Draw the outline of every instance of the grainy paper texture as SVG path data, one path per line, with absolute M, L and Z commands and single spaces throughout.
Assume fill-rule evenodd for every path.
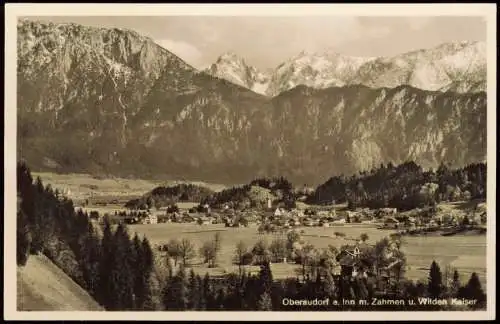
M 6 5 L 5 212 L 4 308 L 9 319 L 186 319 L 247 320 L 494 319 L 495 274 L 496 82 L 496 6 L 483 4 L 379 5 L 35 5 Z

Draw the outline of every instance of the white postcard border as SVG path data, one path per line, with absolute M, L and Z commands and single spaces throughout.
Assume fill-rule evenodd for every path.
M 4 147 L 4 301 L 5 319 L 16 320 L 207 320 L 277 320 L 281 321 L 304 320 L 436 320 L 486 320 L 495 318 L 495 297 L 496 293 L 495 272 L 496 248 L 495 244 L 496 230 L 495 218 L 496 204 L 496 18 L 496 4 L 490 4 L 361 4 L 189 4 L 30 4 L 11 4 L 5 4 L 5 99 L 4 118 L 5 122 Z M 487 75 L 488 79 L 487 94 L 487 153 L 487 211 L 488 215 L 487 234 L 487 311 L 463 312 L 276 312 L 104 312 L 60 312 L 56 311 L 44 312 L 21 312 L 16 310 L 17 287 L 16 282 L 15 223 L 16 189 L 16 131 L 17 127 L 16 112 L 16 67 L 17 55 L 16 36 L 17 18 L 30 15 L 43 16 L 111 16 L 115 15 L 142 16 L 194 15 L 217 16 L 363 16 L 483 16 L 487 21 Z

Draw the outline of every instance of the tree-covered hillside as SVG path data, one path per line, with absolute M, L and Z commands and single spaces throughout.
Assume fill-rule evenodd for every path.
M 486 199 L 486 164 L 482 163 L 471 164 L 461 168 L 453 169 L 442 163 L 437 170 L 426 170 L 412 161 L 395 166 L 391 163 L 365 172 L 361 172 L 348 177 L 343 175 L 331 177 L 328 181 L 318 187 L 308 200 L 309 203 L 318 204 L 330 203 L 334 201 L 338 203 L 348 203 L 350 207 L 363 207 L 378 208 L 391 206 L 403 210 L 407 210 L 446 201 L 481 199 Z
M 65 197 L 61 197 L 60 193 L 49 186 L 44 186 L 39 177 L 34 181 L 26 164 L 20 162 L 17 168 L 17 189 L 18 197 L 17 220 L 17 266 L 24 266 L 31 254 L 44 254 L 93 297 L 100 304 L 108 310 L 142 310 L 153 309 L 150 287 L 150 280 L 153 264 L 153 253 L 147 238 L 141 239 L 136 235 L 131 239 L 125 225 L 121 223 L 114 231 L 106 217 L 102 232 L 93 224 L 88 215 L 80 210 L 75 211 L 72 201 Z
M 126 203 L 126 207 L 133 209 L 148 209 L 153 207 L 158 208 L 168 206 L 180 202 L 200 202 L 214 193 L 214 191 L 206 187 L 192 184 L 186 184 L 183 183 L 172 186 L 160 186 L 155 188 L 141 197 L 140 198 L 131 200 Z

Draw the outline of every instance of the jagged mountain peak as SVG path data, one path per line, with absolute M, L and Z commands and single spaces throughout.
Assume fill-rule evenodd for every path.
M 218 57 L 217 62 L 228 61 L 245 61 L 241 56 L 237 54 L 233 51 L 226 51 Z
M 487 42 L 475 40 L 458 40 L 460 41 L 455 41 L 443 43 L 434 48 L 440 51 L 440 49 L 459 50 L 465 48 L 463 47 L 478 46 L 485 46 Z
M 234 83 L 247 88 L 259 94 L 264 94 L 269 81 L 269 77 L 267 73 L 262 71 L 251 65 L 247 64 L 246 60 L 232 51 L 229 51 L 224 53 L 217 58 L 216 62 L 206 69 L 205 72 L 211 75 Z
M 42 34 L 46 35 L 51 32 L 56 33 L 61 35 L 66 34 L 70 36 L 77 36 L 76 32 L 97 33 L 118 33 L 124 36 L 132 36 L 142 41 L 149 40 L 147 41 L 152 41 L 152 39 L 146 36 L 140 34 L 135 31 L 130 29 L 114 27 L 112 28 L 107 28 L 83 25 L 72 22 L 63 22 L 55 23 L 50 21 L 40 20 L 34 20 L 27 18 L 22 18 L 18 20 L 17 28 L 20 30 L 31 29 L 32 32 L 38 32 L 38 35 Z
M 316 57 L 323 57 L 338 58 L 340 57 L 345 58 L 365 60 L 374 59 L 375 57 L 354 56 L 343 54 L 333 47 L 328 47 L 322 50 L 302 50 L 297 54 L 286 60 L 289 61 L 293 61 L 301 58 Z
M 266 74 L 246 64 L 238 64 L 234 61 L 213 64 L 214 72 L 223 78 L 236 77 L 255 92 L 229 82 L 192 69 L 168 51 L 133 34 L 105 29 L 101 31 L 71 33 L 69 38 L 60 32 L 68 29 L 35 25 L 19 30 L 18 45 L 19 50 L 17 81 L 17 113 L 18 154 L 40 170 L 49 169 L 64 172 L 102 172 L 108 174 L 156 177 L 202 179 L 206 181 L 243 182 L 256 177 L 279 174 L 298 181 L 319 182 L 335 173 L 351 173 L 381 162 L 398 162 L 413 160 L 424 166 L 436 167 L 442 160 L 461 165 L 484 159 L 486 152 L 486 93 L 443 92 L 415 89 L 405 73 L 422 69 L 413 56 L 397 58 L 402 62 L 394 65 L 377 60 L 367 63 L 366 80 L 318 89 L 318 80 L 330 81 L 327 71 L 338 74 L 339 64 L 330 63 L 331 70 L 318 71 L 306 64 L 300 69 L 284 69 L 284 78 L 270 81 L 305 80 L 310 76 L 312 86 L 299 82 L 285 85 L 278 95 L 271 98 L 256 94 L 255 85 L 266 85 Z M 381 74 L 397 86 L 373 87 L 381 82 L 367 77 Z M 423 66 L 447 66 L 424 55 Z M 464 80 L 464 75 L 457 75 L 454 80 Z M 397 75 L 400 79 L 390 80 L 389 75 Z M 409 70 L 402 69 L 406 64 L 414 67 Z
M 372 58 L 362 58 L 346 56 L 330 50 L 329 51 L 319 52 L 303 51 L 278 66 L 273 72 L 269 86 L 266 92 L 268 95 L 273 96 L 299 85 L 304 85 L 315 88 L 324 88 L 349 84 L 350 80 L 360 66 Z
M 75 51 L 82 55 L 93 55 L 96 61 L 103 60 L 116 67 L 120 66 L 134 70 L 139 69 L 143 71 L 149 70 L 151 63 L 161 71 L 167 65 L 167 61 L 173 63 L 186 70 L 195 70 L 192 66 L 168 50 L 159 45 L 151 38 L 140 34 L 133 30 L 122 28 L 106 28 L 82 25 L 70 22 L 60 23 L 55 23 L 48 21 L 25 19 L 18 19 L 18 36 L 23 39 L 18 42 L 20 62 L 26 61 L 30 62 L 34 59 L 50 60 L 51 57 L 67 58 L 69 53 Z
M 421 49 L 405 53 L 392 57 L 379 58 L 362 65 L 353 81 L 376 87 L 394 87 L 401 84 L 407 84 L 421 89 L 437 91 L 472 92 L 486 91 L 486 49 L 483 42 L 465 41 L 459 41 L 441 44 L 429 49 Z
M 352 84 L 362 84 L 372 87 L 395 87 L 402 84 L 410 85 L 427 90 L 440 91 L 471 92 L 484 91 L 486 87 L 486 44 L 481 41 L 469 41 L 465 40 L 440 44 L 432 48 L 419 49 L 393 56 L 373 57 L 353 56 L 341 54 L 334 48 L 328 48 L 322 51 L 303 50 L 279 64 L 272 72 L 265 73 L 270 81 L 261 85 L 260 93 L 264 93 L 269 96 L 273 96 L 299 85 L 305 85 L 316 88 L 322 88 Z M 244 62 L 237 64 L 246 65 L 244 60 L 239 55 L 237 59 L 232 56 L 232 62 Z M 238 84 L 251 88 L 242 81 Z M 225 74 L 219 74 L 223 79 Z M 231 77 L 226 78 L 232 82 Z

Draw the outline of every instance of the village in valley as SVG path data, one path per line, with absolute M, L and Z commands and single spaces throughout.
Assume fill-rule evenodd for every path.
M 420 205 L 401 210 L 395 207 L 366 207 L 360 197 L 372 197 L 366 179 L 367 191 L 358 196 L 348 188 L 349 199 L 337 203 L 336 197 L 342 197 L 342 192 L 328 200 L 315 201 L 315 196 L 325 185 L 312 189 L 305 186 L 295 187 L 283 177 L 256 179 L 245 185 L 229 187 L 183 182 L 166 183 L 119 179 L 99 179 L 90 175 L 69 176 L 45 173 L 34 175 L 37 179 L 30 185 L 54 199 L 52 203 L 75 215 L 75 224 L 88 222 L 93 238 L 104 243 L 110 236 L 125 241 L 113 247 L 118 250 L 141 240 L 151 249 L 151 277 L 148 284 L 155 309 L 186 307 L 173 300 L 168 287 L 179 280 L 193 280 L 213 286 L 215 297 L 207 308 L 228 307 L 263 307 L 254 291 L 264 276 L 271 278 L 273 299 L 286 292 L 292 296 L 316 296 L 310 289 L 322 284 L 322 294 L 335 297 L 335 304 L 325 310 L 339 307 L 354 310 L 357 304 L 339 305 L 339 300 L 366 300 L 381 298 L 416 298 L 422 296 L 447 296 L 451 298 L 475 298 L 481 301 L 475 308 L 485 304 L 482 287 L 486 287 L 486 261 L 484 256 L 486 224 L 486 203 L 481 197 L 472 198 L 470 193 L 456 186 L 432 193 L 440 202 L 429 203 L 427 190 L 418 191 L 412 201 L 423 199 Z M 248 280 L 247 297 L 255 306 L 221 306 L 231 304 L 227 284 L 236 278 Z M 50 245 L 45 252 L 51 260 L 77 280 L 81 280 L 64 257 L 65 248 Z M 482 184 L 473 182 L 483 177 L 471 176 L 472 181 L 466 180 L 460 187 L 469 188 L 477 196 L 484 195 Z M 266 307 L 287 310 L 291 308 L 268 301 Z M 482 169 L 480 164 L 467 169 L 470 174 Z M 388 305 L 389 309 L 405 310 L 398 305 Z M 56 235 L 43 231 L 36 236 Z M 41 176 L 45 177 L 47 185 L 42 184 Z M 436 287 L 430 284 L 437 279 Z M 452 305 L 452 309 L 463 307 Z
M 185 223 L 200 225 L 223 224 L 227 227 L 256 227 L 258 231 L 269 232 L 289 231 L 294 228 L 311 227 L 335 227 L 347 224 L 356 225 L 370 225 L 375 226 L 379 229 L 390 229 L 397 230 L 402 234 L 412 235 L 439 232 L 443 235 L 451 235 L 459 230 L 470 229 L 476 229 L 480 231 L 486 231 L 486 203 L 478 203 L 467 212 L 441 206 L 435 206 L 401 212 L 394 208 L 381 208 L 377 209 L 363 208 L 348 210 L 345 204 L 335 205 L 334 201 L 328 206 L 310 206 L 300 201 L 306 199 L 303 195 L 294 208 L 286 208 L 283 203 L 274 201 L 270 197 L 261 203 L 264 207 L 234 208 L 231 202 L 224 204 L 220 209 L 212 208 L 208 203 L 202 204 L 188 203 L 188 207 L 180 207 L 175 203 L 168 206 L 155 208 L 145 205 L 143 209 L 117 207 L 114 212 L 99 215 L 90 208 L 90 217 L 102 221 L 105 215 L 114 217 L 117 221 L 132 224 Z M 101 202 L 98 206 L 108 205 Z
M 221 274 L 238 271 L 232 255 L 235 246 L 243 237 L 249 254 L 244 262 L 247 268 L 259 265 L 258 244 L 265 246 L 274 267 L 278 267 L 277 277 L 286 278 L 300 272 L 301 256 L 305 247 L 317 253 L 316 262 L 322 262 L 322 250 L 331 250 L 334 274 L 347 273 L 366 277 L 374 273 L 355 265 L 384 238 L 391 238 L 385 243 L 399 252 L 403 241 L 414 240 L 431 244 L 431 238 L 459 235 L 480 236 L 486 232 L 486 204 L 480 200 L 472 201 L 455 201 L 401 211 L 393 207 L 372 208 L 362 207 L 353 208 L 346 203 L 336 203 L 334 199 L 321 204 L 307 204 L 315 189 L 304 186 L 295 189 L 285 181 L 286 185 L 279 185 L 280 178 L 274 184 L 272 180 L 254 180 L 250 185 L 208 191 L 203 185 L 182 184 L 161 185 L 137 197 L 105 199 L 91 191 L 76 200 L 75 209 L 84 209 L 95 223 L 102 227 L 105 217 L 115 224 L 123 223 L 128 225 L 131 233 L 135 231 L 149 237 L 157 254 L 169 257 L 168 249 L 173 240 L 181 241 L 186 235 L 204 249 L 199 237 L 207 238 L 217 231 L 225 240 L 225 256 L 219 257 L 218 265 L 198 268 L 200 272 L 206 270 Z M 418 268 L 405 259 L 403 267 L 412 268 L 414 278 L 424 277 L 429 264 Z M 397 267 L 401 260 L 396 257 L 388 257 L 386 261 L 387 278 L 391 276 L 390 268 Z M 71 196 L 71 190 L 65 189 L 61 194 Z M 417 257 L 417 261 L 429 260 Z M 200 250 L 200 261 L 204 252 Z M 191 263 L 199 264 L 192 259 Z

